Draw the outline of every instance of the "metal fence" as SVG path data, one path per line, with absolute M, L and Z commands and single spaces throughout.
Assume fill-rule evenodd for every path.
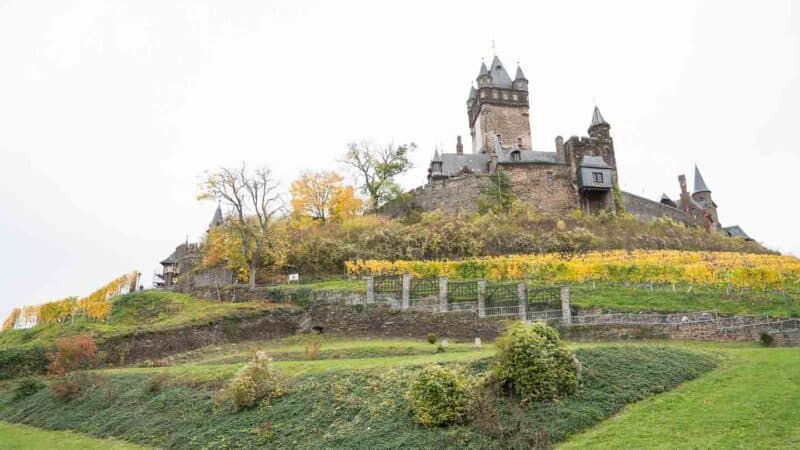
M 487 284 L 486 293 L 485 304 L 487 308 L 491 308 L 515 305 L 519 306 L 519 299 L 517 283 L 505 283 L 501 284 Z
M 410 285 L 410 298 L 414 299 L 438 296 L 439 292 L 439 278 L 430 277 L 428 278 L 412 278 Z
M 461 281 L 459 282 L 449 282 L 448 285 L 447 298 L 449 303 L 476 302 L 478 298 L 478 283 L 475 281 Z
M 402 275 L 390 275 L 384 276 L 374 277 L 374 292 L 377 294 L 397 294 L 398 296 L 402 294 Z

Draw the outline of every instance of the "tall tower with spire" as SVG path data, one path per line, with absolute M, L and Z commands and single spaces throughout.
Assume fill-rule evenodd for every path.
M 502 148 L 512 148 L 516 150 L 532 150 L 532 139 L 529 112 L 528 82 L 519 64 L 513 81 L 499 58 L 495 55 L 489 68 L 482 62 L 475 84 L 471 87 L 467 103 L 468 118 L 474 153 L 490 153 L 495 147 L 495 141 L 499 141 Z
M 717 211 L 717 206 L 714 202 L 711 196 L 711 192 L 701 174 L 698 167 L 695 164 L 694 183 L 694 189 L 692 195 L 692 199 L 696 202 L 708 212 L 713 222 L 714 231 L 721 229 Z

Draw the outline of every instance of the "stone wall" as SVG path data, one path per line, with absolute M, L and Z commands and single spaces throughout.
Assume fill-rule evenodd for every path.
M 644 220 L 654 220 L 666 216 L 678 222 L 688 225 L 695 225 L 694 220 L 682 210 L 623 191 L 621 192 L 624 205 L 627 212 Z
M 474 312 L 450 312 L 442 313 L 392 309 L 388 303 L 378 303 L 363 305 L 348 305 L 338 302 L 320 303 L 313 304 L 309 312 L 312 327 L 317 327 L 325 333 L 336 333 L 354 336 L 377 336 L 423 338 L 429 333 L 434 333 L 441 337 L 465 340 L 471 340 L 478 336 L 484 339 L 494 339 L 505 329 L 505 322 L 491 318 L 479 319 Z
M 540 211 L 556 215 L 562 214 L 579 207 L 576 191 L 573 185 L 570 166 L 559 164 L 522 164 L 518 165 L 503 165 L 503 170 L 510 180 L 513 192 L 517 199 L 527 204 L 533 205 Z
M 177 329 L 117 336 L 107 339 L 100 344 L 100 349 L 106 357 L 106 362 L 113 364 L 126 364 L 149 358 L 157 358 L 215 344 L 248 340 L 274 339 L 294 334 L 299 330 L 301 321 L 296 308 L 277 308 L 262 314 L 248 317 L 230 317 L 211 321 L 205 324 L 186 327 Z
M 510 180 L 513 192 L 517 199 L 536 208 L 541 211 L 553 214 L 560 214 L 578 207 L 577 196 L 573 185 L 569 166 L 560 164 L 520 164 L 518 165 L 504 165 L 502 169 Z M 440 209 L 447 214 L 455 214 L 460 212 L 471 213 L 476 212 L 481 191 L 489 180 L 487 175 L 475 174 L 431 182 L 410 192 L 414 196 L 413 205 L 425 211 Z
M 477 199 L 481 194 L 481 190 L 486 184 L 488 178 L 484 175 L 467 175 L 459 177 L 436 181 L 420 187 L 412 191 L 414 206 L 426 211 L 440 209 L 447 214 L 468 213 L 473 213 L 477 211 Z
M 475 137 L 473 143 L 473 149 L 489 149 L 494 148 L 495 137 L 499 134 L 501 138 L 501 145 L 505 147 L 517 146 L 518 139 L 522 139 L 522 148 L 527 150 L 531 149 L 532 138 L 528 107 L 520 105 L 507 105 L 483 104 L 474 126 Z M 495 90 L 496 95 L 518 95 L 523 93 L 515 93 L 508 91 Z

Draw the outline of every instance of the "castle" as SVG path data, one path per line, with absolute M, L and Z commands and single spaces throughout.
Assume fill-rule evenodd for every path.
M 591 214 L 604 210 L 612 212 L 622 208 L 645 221 L 666 216 L 684 224 L 701 226 L 709 231 L 750 239 L 739 226 L 723 227 L 720 223 L 716 205 L 699 169 L 695 167 L 693 193 L 689 193 L 684 175 L 678 176 L 681 190 L 677 203 L 664 194 L 659 202 L 619 190 L 616 155 L 609 125 L 598 108 L 594 109 L 586 137 L 573 136 L 565 141 L 561 136 L 555 137 L 555 152 L 533 151 L 530 118 L 529 82 L 519 65 L 512 80 L 499 58 L 495 55 L 489 68 L 483 62 L 476 80 L 470 90 L 466 105 L 473 153 L 464 153 L 461 136 L 457 136 L 456 153 L 440 153 L 437 148 L 429 165 L 427 184 L 413 191 L 413 205 L 423 210 L 440 209 L 447 213 L 471 212 L 477 209 L 477 199 L 489 180 L 489 176 L 501 170 L 509 179 L 514 196 L 546 213 L 561 214 L 577 208 Z

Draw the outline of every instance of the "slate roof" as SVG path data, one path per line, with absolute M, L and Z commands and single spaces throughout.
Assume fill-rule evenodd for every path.
M 697 166 L 695 164 L 694 185 L 694 193 L 707 192 L 711 192 L 707 186 Z
M 177 250 L 176 248 L 176 250 L 172 252 L 169 256 L 160 262 L 161 265 L 167 265 L 176 264 L 178 263 Z
M 518 64 L 515 77 L 515 80 L 527 80 L 521 68 Z
M 600 156 L 593 156 L 587 155 L 582 158 L 580 165 L 581 167 L 585 167 L 607 169 L 612 169 Z
M 211 221 L 208 228 L 212 228 L 216 226 L 222 225 L 224 222 L 224 220 L 221 208 L 219 204 L 218 205 L 218 206 Z
M 596 105 L 593 112 L 593 114 L 592 121 L 590 127 L 590 128 L 597 125 L 608 125 L 608 124 L 603 117 L 598 107 Z
M 512 81 L 509 75 L 504 67 L 502 63 L 497 56 L 494 56 L 493 60 L 490 74 L 492 79 L 492 85 L 496 87 L 507 88 L 512 88 Z
M 453 176 L 465 167 L 476 173 L 484 173 L 488 172 L 488 164 L 490 160 L 490 156 L 486 153 L 472 154 L 464 154 L 460 155 L 452 153 L 445 153 L 440 156 L 442 163 L 442 175 Z
M 754 240 L 748 236 L 739 225 L 733 225 L 735 226 L 724 227 L 723 229 L 729 236 L 734 237 L 738 237 L 742 238 L 746 240 Z
M 465 154 L 447 153 L 443 153 L 439 154 L 437 150 L 431 162 L 442 161 L 441 175 L 454 176 L 465 167 L 475 173 L 487 173 L 491 157 L 490 153 Z M 498 164 L 522 164 L 527 163 L 550 164 L 557 164 L 565 162 L 559 161 L 555 152 L 551 152 L 520 150 L 520 160 L 512 160 L 511 153 L 516 150 L 512 148 L 503 148 L 497 151 L 498 157 Z

